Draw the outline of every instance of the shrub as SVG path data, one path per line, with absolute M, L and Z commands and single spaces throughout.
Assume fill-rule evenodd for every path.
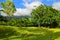
M 14 18 L 12 19 L 8 22 L 7 21 L 7 25 L 14 26 L 18 23 L 16 23 L 17 21 L 18 20 Z

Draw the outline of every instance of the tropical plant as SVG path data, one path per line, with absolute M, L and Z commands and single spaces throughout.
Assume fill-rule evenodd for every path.
M 0 3 L 3 9 L 4 13 L 6 13 L 7 17 L 7 20 L 9 20 L 11 15 L 12 17 L 15 11 L 16 11 L 14 3 L 10 0 L 6 0 L 6 2 L 2 2 Z

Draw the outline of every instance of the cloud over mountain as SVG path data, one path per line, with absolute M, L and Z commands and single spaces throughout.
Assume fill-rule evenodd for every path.
M 24 3 L 23 3 L 26 8 L 23 9 L 21 8 L 18 9 L 18 7 L 16 13 L 13 15 L 17 16 L 24 15 L 22 16 L 27 15 L 31 15 L 29 14 L 33 11 L 31 10 L 34 9 L 42 4 L 39 0 L 36 1 L 36 0 L 30 3 L 27 3 L 30 1 L 24 0 Z

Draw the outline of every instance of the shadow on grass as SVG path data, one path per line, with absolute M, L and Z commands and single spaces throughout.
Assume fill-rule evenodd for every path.
M 22 39 L 23 40 L 54 40 L 58 38 L 59 36 L 60 38 L 60 32 L 55 32 L 44 29 L 41 29 L 41 33 L 42 31 L 46 33 L 44 34 L 34 34 L 26 35 L 28 34 L 25 35 L 21 35 L 23 36 Z
M 0 39 L 9 38 L 7 37 L 13 36 L 18 34 L 16 29 L 12 27 L 8 26 L 0 26 Z
M 14 37 L 8 36 L 9 37 L 3 40 L 15 40 L 13 39 L 18 40 L 54 40 L 58 38 L 59 36 L 60 38 L 60 32 L 55 32 L 45 29 L 41 28 L 40 30 L 38 28 L 37 31 L 30 34 L 24 33 L 26 34 L 20 34 Z M 37 34 L 36 32 L 39 30 L 39 33 L 44 32 L 44 34 Z M 30 31 L 31 30 L 26 30 L 30 32 L 32 31 L 35 31 L 33 29 Z M 36 34 L 34 34 L 35 32 Z

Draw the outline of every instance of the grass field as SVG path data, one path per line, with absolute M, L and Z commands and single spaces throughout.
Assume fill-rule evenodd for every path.
M 60 40 L 60 29 L 56 28 L 46 28 L 34 27 L 21 27 L 21 28 L 10 26 L 1 26 L 0 29 L 0 40 Z M 2 30 L 2 28 L 3 28 L 3 29 Z

